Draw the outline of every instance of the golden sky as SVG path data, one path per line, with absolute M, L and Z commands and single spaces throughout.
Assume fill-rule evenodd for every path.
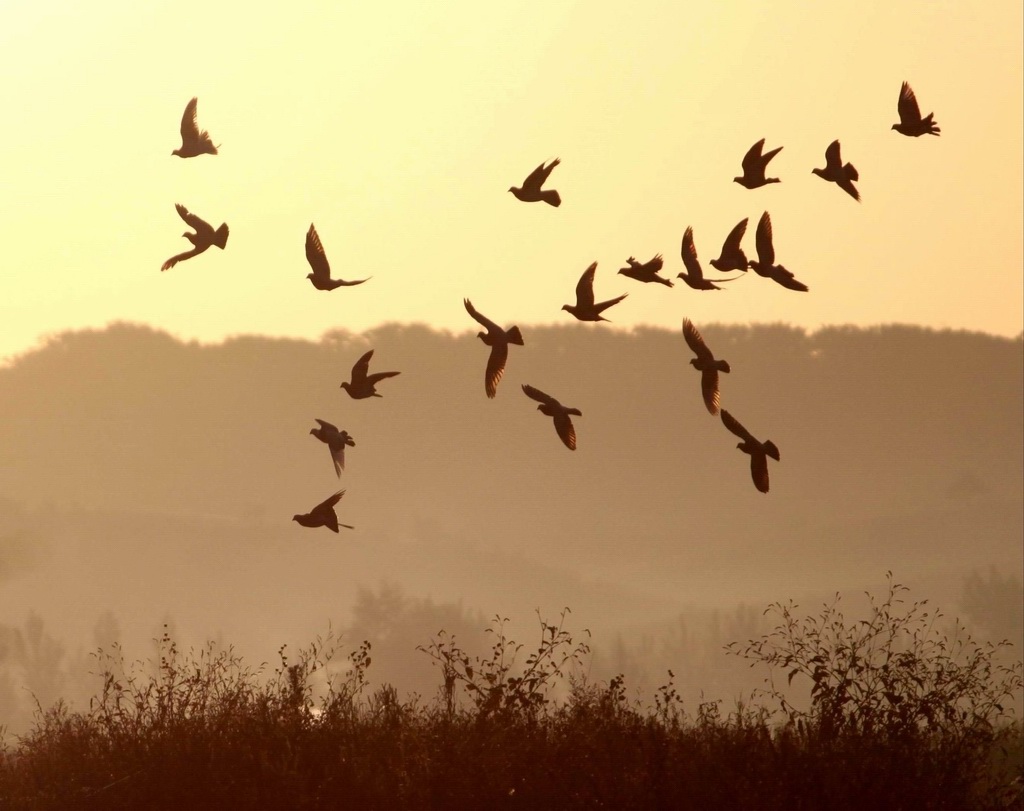
M 596 260 L 598 299 L 631 294 L 607 314 L 617 326 L 758 321 L 801 325 L 907 323 L 1018 335 L 1022 330 L 1022 151 L 1022 12 L 1020 0 L 887 2 L 580 2 L 561 0 L 338 3 L 295 0 L 265 12 L 253 3 L 4 0 L 0 5 L 0 95 L 6 124 L 0 137 L 4 271 L 0 276 L 1 355 L 24 351 L 47 333 L 123 320 L 152 324 L 186 338 L 213 340 L 240 333 L 317 337 L 328 328 L 362 330 L 391 320 L 476 331 L 462 305 L 464 296 L 502 325 L 572 322 L 562 310 L 584 268 Z M 705 269 L 738 219 L 751 218 L 745 246 L 752 255 L 754 223 L 765 208 L 772 213 L 777 258 L 812 288 L 809 294 L 792 293 L 752 274 L 719 294 L 642 284 L 615 274 L 631 254 L 643 260 L 661 252 L 671 278 L 680 271 L 679 242 L 689 224 Z M 232 231 L 227 245 L 160 273 L 163 260 L 188 248 L 174 203 Z M 304 234 L 314 221 L 337 277 L 374 279 L 357 288 L 318 293 L 305 278 Z M 925 113 L 934 111 L 942 137 L 905 138 L 892 131 L 900 82 L 910 81 Z M 861 173 L 862 206 L 811 174 L 834 138 Z M 173 158 L 182 110 L 191 96 L 199 96 L 199 122 L 222 147 L 220 156 Z M 784 182 L 751 192 L 732 182 L 746 148 L 764 136 L 767 148 L 785 146 L 769 167 Z M 548 185 L 562 194 L 562 208 L 520 203 L 506 192 L 540 162 L 561 157 Z

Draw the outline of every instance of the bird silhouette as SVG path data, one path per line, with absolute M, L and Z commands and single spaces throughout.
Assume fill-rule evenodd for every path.
M 898 112 L 901 120 L 899 124 L 895 124 L 890 128 L 906 136 L 917 137 L 926 134 L 938 136 L 941 131 L 939 127 L 933 120 L 934 113 L 929 113 L 927 117 L 922 118 L 916 97 L 908 82 L 903 82 L 898 101 Z
M 370 360 L 375 352 L 371 349 L 362 356 L 354 365 L 351 372 L 351 382 L 343 382 L 339 385 L 354 399 L 363 399 L 371 397 L 382 397 L 376 391 L 375 386 L 381 380 L 399 375 L 401 372 L 393 371 L 376 373 L 372 375 L 368 374 Z
M 306 275 L 313 286 L 319 290 L 330 291 L 342 286 L 352 286 L 361 284 L 371 278 L 355 281 L 346 281 L 339 279 L 332 279 L 330 273 L 330 266 L 320 239 L 314 225 L 312 223 L 307 232 L 305 244 L 305 252 L 307 260 L 313 271 Z
M 188 259 L 206 251 L 212 245 L 225 249 L 229 233 L 228 227 L 224 222 L 215 230 L 206 222 L 197 216 L 191 213 L 182 204 L 176 204 L 176 209 L 179 215 L 195 232 L 186 232 L 181 235 L 193 244 L 193 249 L 174 256 L 169 259 L 161 266 L 161 270 L 165 271 L 173 267 L 179 262 Z
M 678 274 L 677 277 L 682 279 L 691 288 L 697 290 L 718 290 L 722 289 L 711 281 L 704 278 L 702 269 L 698 259 L 693 236 L 693 228 L 688 226 L 685 230 L 681 245 L 681 257 L 687 272 Z M 715 282 L 725 282 L 734 280 L 741 277 L 734 277 L 725 279 L 716 279 Z
M 853 183 L 860 178 L 856 169 L 851 163 L 843 164 L 840 152 L 840 140 L 834 140 L 825 151 L 826 161 L 825 169 L 813 168 L 812 172 L 827 181 L 835 183 L 855 200 L 860 201 L 860 195 Z
M 476 310 L 468 298 L 463 300 L 467 312 L 479 323 L 486 328 L 487 332 L 481 332 L 477 334 L 483 343 L 491 348 L 485 372 L 485 392 L 489 398 L 495 398 L 497 386 L 503 376 L 508 353 L 508 344 L 525 345 L 519 327 L 514 325 L 506 331 Z
M 554 207 L 558 207 L 562 201 L 557 190 L 541 190 L 542 186 L 554 168 L 560 163 L 560 159 L 556 158 L 551 163 L 546 165 L 543 163 L 530 173 L 524 181 L 521 188 L 513 186 L 508 189 L 518 199 L 525 202 L 534 202 L 543 201 Z
M 719 371 L 729 373 L 730 369 L 728 362 L 715 358 L 713 354 L 708 348 L 700 333 L 688 318 L 683 320 L 683 333 L 686 343 L 697 357 L 690 360 L 690 364 L 702 374 L 701 382 L 702 394 L 705 405 L 710 414 L 715 415 L 719 413 L 720 400 L 719 383 Z
M 730 232 L 723 244 L 719 258 L 710 260 L 710 264 L 717 270 L 723 272 L 736 270 L 746 272 L 748 268 L 748 261 L 746 255 L 741 246 L 741 242 L 745 234 L 749 218 L 744 218 Z
M 346 491 L 341 490 L 319 504 L 306 514 L 295 514 L 292 520 L 297 522 L 302 526 L 312 528 L 324 526 L 338 534 L 340 525 L 353 530 L 353 526 L 339 523 L 335 507 Z
M 217 155 L 219 146 L 214 146 L 208 132 L 204 130 L 200 131 L 197 124 L 197 97 L 193 97 L 187 104 L 182 117 L 180 128 L 182 144 L 180 148 L 173 150 L 171 154 L 184 158 L 194 157 L 203 154 Z
M 760 442 L 735 419 L 728 411 L 723 409 L 721 413 L 722 422 L 731 432 L 743 440 L 736 447 L 751 457 L 751 474 L 754 485 L 761 492 L 766 494 L 769 490 L 769 479 L 767 457 L 780 461 L 779 449 L 770 441 Z
M 779 178 L 766 178 L 765 173 L 767 165 L 771 160 L 783 147 L 779 147 L 767 153 L 761 154 L 766 139 L 762 139 L 749 148 L 742 161 L 743 175 L 733 178 L 735 182 L 749 189 L 754 189 L 768 184 L 781 182 Z
M 355 443 L 351 436 L 344 430 L 340 431 L 337 427 L 330 423 L 319 419 L 315 419 L 320 428 L 311 429 L 309 433 L 324 443 L 328 445 L 336 472 L 339 478 L 345 465 L 344 453 L 346 446 L 354 447 Z
M 657 273 L 663 268 L 663 256 L 659 253 L 646 263 L 640 263 L 632 256 L 627 259 L 628 267 L 620 269 L 618 273 L 645 283 L 657 282 L 672 288 L 674 283 L 670 280 L 662 277 Z
M 536 408 L 544 414 L 553 418 L 554 426 L 557 433 L 566 447 L 572 450 L 576 450 L 576 436 L 574 426 L 569 415 L 582 416 L 582 412 L 575 408 L 568 408 L 562 405 L 559 401 L 543 392 L 527 384 L 523 384 L 522 388 L 525 394 L 532 399 L 542 404 Z
M 602 312 L 626 298 L 629 294 L 624 294 L 616 298 L 595 304 L 593 288 L 597 262 L 593 262 L 582 274 L 576 287 L 576 305 L 565 304 L 561 309 L 567 311 L 579 320 L 584 321 L 609 321 L 601 316 Z
M 750 261 L 749 266 L 760 276 L 772 279 L 782 286 L 795 291 L 807 292 L 809 288 L 801 282 L 795 279 L 794 274 L 781 265 L 775 265 L 775 253 L 773 243 L 772 225 L 769 213 L 765 211 L 759 221 L 756 233 L 756 246 L 758 259 Z

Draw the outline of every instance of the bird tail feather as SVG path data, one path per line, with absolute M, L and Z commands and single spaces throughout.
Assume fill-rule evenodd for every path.
M 545 190 L 541 192 L 540 196 L 543 201 L 554 207 L 560 206 L 561 200 L 558 190 Z
M 778 448 L 772 441 L 769 440 L 764 443 L 764 449 L 767 454 L 777 461 L 780 461 L 780 454 Z
M 520 330 L 518 326 L 513 326 L 506 331 L 506 336 L 509 343 L 523 346 L 524 344 L 523 338 Z
M 215 232 L 215 238 L 214 242 L 219 248 L 223 249 L 225 248 L 229 233 L 228 227 L 226 223 L 223 223 Z

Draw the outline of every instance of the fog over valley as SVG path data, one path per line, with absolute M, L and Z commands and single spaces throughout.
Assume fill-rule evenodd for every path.
M 569 605 L 569 627 L 591 630 L 595 672 L 625 663 L 657 680 L 659 667 L 685 668 L 662 655 L 688 631 L 722 644 L 754 631 L 768 602 L 793 598 L 809 609 L 832 595 L 884 587 L 886 572 L 986 635 L 1020 628 L 1021 607 L 1012 600 L 1022 567 L 1024 456 L 1022 340 L 912 327 L 830 328 L 811 333 L 782 325 L 735 327 L 698 324 L 707 343 L 733 370 L 721 376 L 722 404 L 761 440 L 772 439 L 782 458 L 770 461 L 771 492 L 762 495 L 751 484 L 749 460 L 717 417 L 708 415 L 681 330 L 522 326 L 525 346 L 513 346 L 495 400 L 485 397 L 483 379 L 488 349 L 471 333 L 455 335 L 419 326 L 388 325 L 361 335 L 337 331 L 316 342 L 245 336 L 214 345 L 189 344 L 147 327 L 116 323 L 105 330 L 62 333 L 0 369 L 0 623 L 0 673 L 18 702 L 25 700 L 14 641 L 34 623 L 66 653 L 63 666 L 91 651 L 103 634 L 120 639 L 129 658 L 145 658 L 163 621 L 189 646 L 219 638 L 256 662 L 271 660 L 280 644 L 303 645 L 332 627 L 351 650 L 369 633 L 380 652 L 370 676 L 428 689 L 411 674 L 430 665 L 415 649 L 443 627 L 477 636 L 498 613 L 525 639 L 537 635 L 535 609 L 550 621 Z M 567 450 L 522 384 L 536 386 L 578 410 L 576 452 Z M 402 372 L 377 386 L 383 397 L 352 401 L 339 387 L 358 357 L 372 347 L 372 369 Z M 347 490 L 336 511 L 354 530 L 307 529 L 290 520 L 340 489 Z M 996 600 L 994 583 L 1010 588 L 1005 610 L 983 627 L 965 599 L 972 576 Z M 319 417 L 354 437 L 339 479 L 326 446 L 308 434 Z

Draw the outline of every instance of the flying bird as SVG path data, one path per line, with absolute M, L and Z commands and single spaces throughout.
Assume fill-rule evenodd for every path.
M 570 415 L 582 416 L 582 412 L 575 408 L 568 408 L 562 405 L 559 401 L 543 392 L 527 384 L 523 384 L 522 389 L 526 395 L 541 404 L 536 408 L 544 414 L 553 418 L 554 426 L 557 433 L 566 447 L 572 450 L 576 450 L 576 434 Z
M 489 398 L 495 398 L 497 386 L 503 376 L 508 353 L 508 344 L 523 346 L 524 342 L 518 325 L 505 330 L 476 310 L 468 298 L 463 300 L 467 312 L 479 323 L 486 328 L 487 332 L 481 332 L 477 334 L 484 344 L 491 348 L 485 372 L 485 392 Z
M 355 443 L 351 436 L 344 430 L 340 431 L 337 427 L 330 423 L 319 419 L 314 419 L 321 427 L 312 429 L 308 432 L 324 443 L 328 445 L 336 472 L 339 478 L 345 465 L 344 455 L 345 447 L 349 446 L 354 447 Z
M 583 273 L 576 287 L 576 305 L 565 304 L 561 309 L 567 311 L 579 320 L 584 321 L 609 321 L 600 314 L 605 310 L 626 298 L 629 294 L 624 294 L 616 298 L 595 304 L 593 285 L 597 266 L 597 262 L 593 262 Z
M 855 200 L 860 201 L 860 195 L 853 183 L 860 178 L 856 169 L 851 163 L 843 164 L 840 152 L 840 140 L 834 140 L 826 150 L 826 165 L 825 169 L 813 168 L 812 172 L 827 181 L 834 182 Z
M 549 164 L 542 163 L 524 180 L 521 188 L 513 186 L 508 189 L 518 199 L 525 202 L 532 202 L 543 201 L 554 207 L 558 207 L 562 201 L 557 190 L 541 190 L 542 186 L 554 168 L 560 163 L 560 159 L 556 158 Z
M 899 124 L 895 124 L 890 128 L 909 137 L 918 137 L 924 134 L 929 134 L 938 136 L 941 131 L 939 127 L 933 120 L 934 113 L 929 113 L 927 117 L 922 119 L 919 106 L 913 91 L 907 82 L 903 81 L 898 102 L 898 112 L 901 120 Z
M 683 320 L 683 333 L 686 343 L 696 356 L 689 363 L 702 373 L 701 384 L 703 399 L 709 413 L 716 416 L 719 412 L 720 399 L 719 384 L 719 371 L 729 373 L 730 369 L 728 362 L 716 358 L 706 345 L 700 333 L 688 318 Z
M 682 279 L 687 285 L 696 290 L 722 290 L 717 285 L 704 278 L 702 269 L 698 259 L 693 237 L 693 228 L 688 226 L 684 233 L 681 246 L 681 257 L 687 273 L 678 273 L 677 277 Z M 722 282 L 733 281 L 739 276 L 726 279 L 716 279 L 715 281 Z
M 353 526 L 339 523 L 335 507 L 346 491 L 342 489 L 316 506 L 308 514 L 295 514 L 292 519 L 304 527 L 315 528 L 324 526 L 336 533 L 340 532 L 338 527 L 342 526 L 354 530 Z
M 180 131 L 182 142 L 182 146 L 178 149 L 173 150 L 171 154 L 184 158 L 194 157 L 203 154 L 217 155 L 219 146 L 214 146 L 209 133 L 205 130 L 200 131 L 197 124 L 197 97 L 193 97 L 186 105 L 181 122 Z
M 354 365 L 351 372 L 351 382 L 341 382 L 340 387 L 346 390 L 350 397 L 354 399 L 363 399 L 371 397 L 382 397 L 376 391 L 375 386 L 381 380 L 399 375 L 401 372 L 393 371 L 376 373 L 372 375 L 368 374 L 369 363 L 375 351 L 371 349 L 362 356 Z
M 176 204 L 176 209 L 179 215 L 195 232 L 186 232 L 181 235 L 189 240 L 194 246 L 192 250 L 173 256 L 161 266 L 161 270 L 165 271 L 175 266 L 178 262 L 188 259 L 206 251 L 212 245 L 225 249 L 229 233 L 228 226 L 224 222 L 215 230 L 206 222 L 197 216 L 191 213 L 182 204 Z
M 361 284 L 371 278 L 355 281 L 348 281 L 331 278 L 330 267 L 322 244 L 314 225 L 311 224 L 306 236 L 305 247 L 306 258 L 313 271 L 306 275 L 313 286 L 319 290 L 329 291 L 342 286 L 352 286 Z
M 772 279 L 782 286 L 795 291 L 807 292 L 809 288 L 801 282 L 795 279 L 795 275 L 781 265 L 775 265 L 775 256 L 771 221 L 769 213 L 765 211 L 759 221 L 756 233 L 756 248 L 759 259 L 750 261 L 749 266 L 760 276 Z
M 779 449 L 769 440 L 762 443 L 746 430 L 728 411 L 723 409 L 721 413 L 722 422 L 732 433 L 741 438 L 742 442 L 737 444 L 737 448 L 751 456 L 751 474 L 754 485 L 761 492 L 766 494 L 769 490 L 769 479 L 767 457 L 780 461 Z
M 745 234 L 749 218 L 745 218 L 735 226 L 724 241 L 719 258 L 710 260 L 710 264 L 717 270 L 723 272 L 735 270 L 745 272 L 748 268 L 748 261 L 746 255 L 741 246 L 741 242 Z
M 670 280 L 662 277 L 657 273 L 663 268 L 663 259 L 661 254 L 658 254 L 646 263 L 640 263 L 632 256 L 627 259 L 628 267 L 620 269 L 618 273 L 645 283 L 657 282 L 672 288 L 674 283 Z
M 783 147 L 779 147 L 762 155 L 762 149 L 766 140 L 762 139 L 749 148 L 742 161 L 743 175 L 734 178 L 734 181 L 749 189 L 757 188 L 768 184 L 781 182 L 779 178 L 766 178 L 765 173 L 767 165 L 771 160 Z

